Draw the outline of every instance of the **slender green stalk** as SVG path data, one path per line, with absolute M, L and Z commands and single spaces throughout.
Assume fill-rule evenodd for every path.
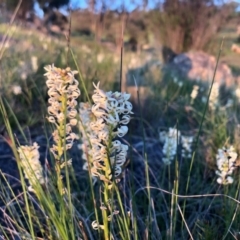
M 11 36 L 10 36 L 12 28 L 13 28 L 13 24 L 17 15 L 18 12 L 22 3 L 22 0 L 19 0 L 17 5 L 15 9 L 13 14 L 12 15 L 9 25 L 9 26 L 6 31 L 6 32 L 3 37 L 1 42 L 0 51 L 0 62 L 1 62 L 3 55 L 6 49 L 4 46 L 9 41 Z
M 21 214 L 23 217 L 25 222 L 27 222 L 27 220 L 22 208 L 19 201 L 16 199 L 18 199 L 18 195 L 17 197 L 16 195 L 13 191 L 13 190 L 5 176 L 1 170 L 0 169 L 0 174 L 1 176 L 4 180 L 7 187 L 7 191 L 10 191 L 11 195 L 13 196 L 12 201 L 15 200 L 16 200 L 17 205 L 20 210 Z M 9 202 L 5 202 L 7 203 L 5 204 L 7 207 L 9 211 L 9 213 L 10 211 L 13 216 L 14 214 L 12 212 L 11 208 L 8 206 Z M 3 196 L 4 198 L 3 193 L 1 197 L 4 203 L 4 201 Z M 23 225 L 21 221 L 20 222 L 20 226 L 21 224 L 23 228 Z
M 61 108 L 61 112 L 64 113 L 64 120 L 59 122 L 61 123 L 59 125 L 57 128 L 58 133 L 60 137 L 59 141 L 57 143 L 57 155 L 56 159 L 55 166 L 57 177 L 57 186 L 60 194 L 63 194 L 64 190 L 61 174 L 61 166 L 63 155 L 63 149 L 67 150 L 66 149 L 66 121 L 67 103 L 67 98 L 66 94 L 63 94 L 60 99 L 61 104 L 62 102 Z
M 201 120 L 196 139 L 195 151 L 193 151 L 193 154 L 191 159 L 190 166 L 188 174 L 187 183 L 185 193 L 186 195 L 188 192 L 190 181 L 191 174 L 193 165 L 194 164 L 195 156 L 196 151 L 198 146 L 200 135 L 205 117 L 208 107 L 209 100 L 211 93 L 215 78 L 218 65 L 220 57 L 222 50 L 223 44 L 223 40 L 222 40 L 218 54 L 217 59 L 216 65 L 214 71 L 213 77 L 210 88 L 208 95 L 206 104 L 204 108 L 203 114 Z M 185 214 L 186 200 L 185 198 L 183 205 L 183 217 Z M 183 224 L 182 222 L 182 226 L 183 228 Z
M 84 80 L 82 76 L 82 74 L 78 66 L 76 58 L 71 48 L 70 47 L 70 51 L 76 67 L 79 75 L 80 79 L 81 80 L 84 91 L 89 103 L 91 104 L 91 100 L 90 100 L 88 92 L 85 85 Z
M 72 202 L 71 195 L 70 177 L 68 167 L 67 161 L 68 162 L 66 151 L 67 153 L 66 146 L 66 141 L 64 144 L 64 154 L 65 170 L 67 186 L 67 195 L 68 205 L 65 204 L 65 209 L 63 210 L 68 211 L 69 209 L 69 214 L 66 214 L 67 217 L 66 220 L 68 223 L 70 229 L 69 229 L 71 233 L 71 237 L 73 240 L 75 235 L 74 232 L 74 214 Z M 66 117 L 65 119 L 65 128 L 66 126 Z
M 5 101 L 5 103 L 7 106 L 11 114 L 12 117 L 13 115 L 13 118 L 17 126 L 19 131 L 20 131 L 21 134 L 24 139 L 25 142 L 28 142 L 26 137 L 20 124 L 18 120 L 11 107 L 7 101 Z
M 179 169 L 178 162 L 176 159 L 175 164 L 175 176 L 174 185 L 173 192 L 174 190 L 173 203 L 173 207 L 172 205 L 173 213 L 173 218 L 172 223 L 173 221 L 172 227 L 173 225 L 172 230 L 172 239 L 175 239 L 175 235 L 177 220 L 177 211 L 178 199 L 179 183 Z
M 132 228 L 134 229 L 133 233 L 134 235 L 134 239 L 137 240 L 138 240 L 138 227 L 136 219 L 136 215 L 135 215 L 137 211 L 136 210 L 137 208 L 136 203 L 136 199 L 134 194 L 135 190 L 134 177 L 134 173 L 133 164 L 131 160 L 130 165 L 130 172 L 131 170 L 130 179 L 130 184 L 129 182 L 131 198 L 130 205 L 130 211 L 131 209 L 129 216 L 130 214 L 129 218 L 131 219 L 132 224 Z M 132 149 L 131 147 L 130 158 L 131 159 L 133 158 Z M 132 140 L 132 131 L 131 133 L 130 131 L 130 136 Z M 130 130 L 131 131 L 131 128 Z
M 109 188 L 108 190 L 109 185 L 108 182 L 105 181 L 103 185 L 104 188 L 103 192 L 104 206 L 102 210 L 103 219 L 104 229 L 103 228 L 104 234 L 104 239 L 108 240 L 109 238 L 109 228 L 108 219 L 109 203 Z M 108 179 L 109 177 L 109 172 L 111 168 L 110 169 L 109 160 L 108 158 L 105 158 L 104 161 L 106 169 L 105 174 L 105 178 Z
M 129 229 L 129 227 L 127 223 L 127 219 L 124 208 L 122 202 L 122 200 L 120 194 L 119 189 L 115 183 L 114 182 L 114 186 L 113 186 L 116 192 L 118 201 L 120 208 L 120 212 L 123 217 L 123 223 L 125 235 L 124 239 L 129 240 L 131 240 Z
M 140 111 L 141 126 L 142 132 L 143 145 L 144 161 L 145 168 L 146 182 L 147 189 L 148 195 L 148 221 L 147 219 L 148 224 L 147 229 L 149 229 L 149 223 L 150 223 L 152 218 L 151 213 L 151 206 L 150 202 L 151 198 L 151 194 L 149 186 L 150 186 L 149 176 L 148 161 L 147 155 L 146 152 L 146 146 L 145 133 L 143 123 L 143 117 L 142 110 L 140 102 L 140 95 L 137 83 L 135 77 L 133 76 L 135 82 L 137 93 L 138 104 Z

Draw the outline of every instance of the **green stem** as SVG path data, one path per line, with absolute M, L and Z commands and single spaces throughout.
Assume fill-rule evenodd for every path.
M 55 168 L 56 169 L 57 177 L 57 184 L 58 190 L 61 195 L 63 194 L 63 185 L 61 177 L 61 162 L 63 154 L 63 151 L 66 139 L 66 120 L 67 102 L 67 97 L 65 93 L 62 97 L 61 95 L 61 100 L 62 104 L 61 111 L 64 115 L 64 117 L 63 121 L 60 122 L 57 130 L 60 138 L 58 142 L 57 143 L 57 150 L 58 154 Z
M 104 204 L 107 209 L 102 209 L 103 218 L 104 230 L 104 239 L 107 240 L 109 239 L 109 234 L 108 219 L 107 213 L 108 209 L 108 183 L 105 183 L 104 186 Z
M 104 204 L 106 208 L 106 209 L 101 210 L 103 211 L 103 215 L 104 231 L 104 239 L 108 240 L 109 238 L 109 233 L 108 216 L 108 211 L 109 193 L 109 188 L 108 190 L 109 183 L 106 181 L 109 180 L 109 171 L 112 172 L 111 169 L 110 165 L 109 160 L 107 157 L 106 159 L 104 159 L 106 169 L 105 170 L 105 179 L 106 179 L 104 183 Z

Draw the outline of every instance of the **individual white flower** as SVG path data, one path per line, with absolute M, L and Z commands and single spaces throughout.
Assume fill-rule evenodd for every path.
M 96 220 L 92 222 L 92 227 L 94 230 L 103 229 L 104 229 L 104 226 L 99 224 L 98 224 L 97 220 Z
M 18 85 L 13 85 L 12 87 L 12 91 L 14 95 L 18 95 L 22 93 L 22 88 Z
M 27 78 L 27 73 L 26 72 L 22 72 L 20 76 L 20 77 L 22 80 L 26 80 Z
M 39 147 L 37 143 L 34 143 L 33 146 L 20 146 L 18 149 L 19 156 L 21 161 L 21 166 L 22 166 L 25 177 L 25 178 L 29 180 L 30 187 L 29 188 L 30 191 L 34 191 L 34 189 L 36 186 L 37 182 L 40 184 L 44 184 L 45 182 L 43 174 L 43 169 L 41 164 L 39 160 L 40 156 L 39 151 L 38 152 Z
M 237 158 L 237 154 L 232 146 L 228 148 L 218 149 L 218 153 L 216 156 L 217 162 L 217 166 L 218 170 L 216 170 L 216 175 L 218 175 L 219 176 L 217 180 L 218 183 L 223 185 L 230 184 L 233 182 L 233 178 L 231 176 L 235 168 L 235 163 Z
M 38 58 L 36 56 L 32 56 L 31 59 L 32 68 L 35 73 L 38 69 Z

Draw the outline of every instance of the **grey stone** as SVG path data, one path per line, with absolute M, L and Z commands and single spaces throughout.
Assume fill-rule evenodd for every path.
M 171 72 L 175 76 L 183 77 L 192 80 L 201 80 L 209 83 L 212 81 L 214 73 L 217 63 L 217 61 L 215 57 L 201 51 L 195 52 L 189 52 L 180 54 L 174 57 L 173 60 L 165 65 L 165 69 Z M 228 86 L 232 86 L 236 83 L 237 79 L 232 73 L 230 69 L 226 63 L 219 62 L 217 68 L 215 78 L 215 82 L 217 82 L 221 85 L 222 84 Z

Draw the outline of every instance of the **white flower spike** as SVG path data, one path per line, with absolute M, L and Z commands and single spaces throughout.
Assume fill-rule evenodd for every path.
M 40 184 L 44 184 L 45 182 L 43 174 L 43 169 L 41 164 L 39 160 L 40 156 L 39 151 L 38 152 L 39 147 L 37 143 L 34 143 L 33 146 L 20 146 L 18 149 L 19 156 L 21 161 L 21 165 L 26 179 L 28 179 L 30 185 L 28 189 L 30 190 L 28 191 L 33 191 L 36 186 L 37 182 Z
M 216 174 L 218 177 L 217 182 L 220 184 L 226 185 L 228 184 L 232 184 L 234 180 L 233 179 L 231 176 L 236 167 L 235 168 L 235 163 L 237 158 L 237 154 L 232 146 L 228 148 L 218 149 L 218 153 L 216 156 L 217 162 L 217 166 L 218 170 L 216 170 Z
M 81 122 L 79 127 L 83 137 L 83 144 L 81 146 L 83 153 L 82 158 L 88 161 L 84 165 L 84 169 L 88 169 L 88 163 L 90 163 L 90 168 L 93 176 L 99 177 L 103 181 L 107 182 L 111 189 L 113 176 L 116 178 L 120 176 L 122 172 L 122 168 L 126 160 L 128 146 L 123 144 L 119 140 L 115 140 L 115 137 L 123 137 L 128 131 L 128 127 L 126 126 L 130 120 L 130 115 L 132 112 L 132 104 L 127 100 L 130 98 L 130 94 L 115 92 L 105 92 L 100 89 L 100 82 L 97 85 L 93 84 L 95 88 L 92 98 L 94 103 L 92 107 L 89 103 L 80 103 L 80 118 Z M 107 167 L 110 163 L 111 167 Z

